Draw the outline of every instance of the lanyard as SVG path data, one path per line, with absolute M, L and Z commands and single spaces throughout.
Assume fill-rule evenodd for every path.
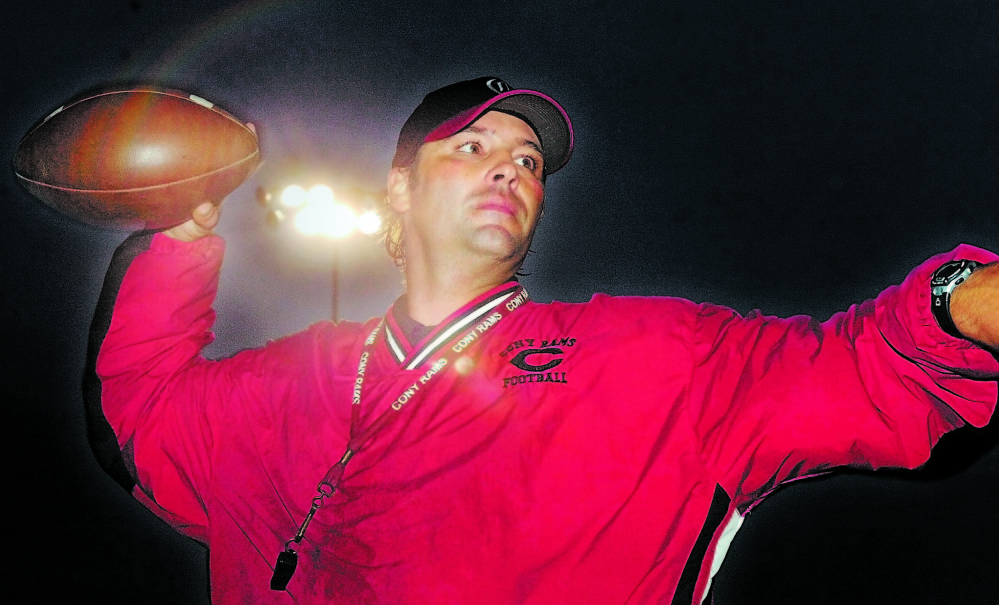
M 517 286 L 476 308 L 467 317 L 480 320 L 478 324 L 466 326 L 451 337 L 441 357 L 422 375 L 418 375 L 412 384 L 401 391 L 388 408 L 381 413 L 366 429 L 361 429 L 360 414 L 361 394 L 368 362 L 373 352 L 375 341 L 384 324 L 384 318 L 365 341 L 360 358 L 353 388 L 350 433 L 346 449 L 342 456 L 327 472 L 319 483 L 309 511 L 294 537 L 285 543 L 285 548 L 278 556 L 270 586 L 272 590 L 285 590 L 297 566 L 298 556 L 291 544 L 300 544 L 313 517 L 323 505 L 323 501 L 335 492 L 343 476 L 346 465 L 359 450 L 374 436 L 399 417 L 401 412 L 412 405 L 414 400 L 428 389 L 431 382 L 444 373 L 467 348 L 474 345 L 481 336 L 529 299 L 527 292 L 522 286 Z

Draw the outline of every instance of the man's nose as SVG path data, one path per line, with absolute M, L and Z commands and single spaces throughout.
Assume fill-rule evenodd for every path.
M 493 182 L 498 182 L 508 180 L 511 184 L 517 180 L 518 173 L 516 164 L 515 164 L 511 155 L 505 153 L 497 154 L 496 161 L 490 171 L 490 177 Z

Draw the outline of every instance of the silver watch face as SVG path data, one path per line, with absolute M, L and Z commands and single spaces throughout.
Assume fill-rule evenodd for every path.
M 941 266 L 934 274 L 931 280 L 931 293 L 935 296 L 941 296 L 950 292 L 958 285 L 964 282 L 978 266 L 977 262 L 961 260 L 963 261 L 951 261 Z
M 931 282 L 931 286 L 935 287 L 940 286 L 946 286 L 966 269 L 964 261 L 951 261 L 941 266 L 933 275 Z

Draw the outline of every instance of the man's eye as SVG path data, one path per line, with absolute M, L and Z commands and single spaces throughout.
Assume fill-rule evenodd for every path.
M 523 156 L 516 159 L 516 162 L 522 166 L 533 172 L 536 170 L 539 165 L 539 161 L 532 156 Z
M 477 153 L 481 150 L 481 146 L 476 142 L 466 142 L 457 148 L 457 151 L 465 153 Z

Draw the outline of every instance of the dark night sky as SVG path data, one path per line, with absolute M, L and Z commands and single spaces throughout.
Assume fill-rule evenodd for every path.
M 266 166 L 229 198 L 222 232 L 229 242 L 214 355 L 225 355 L 318 321 L 328 315 L 330 254 L 319 245 L 266 229 L 252 192 L 256 186 L 278 187 L 292 166 L 309 166 L 337 184 L 381 189 L 399 128 L 423 94 L 449 82 L 488 74 L 554 95 L 574 118 L 578 150 L 569 166 L 549 180 L 547 207 L 524 280 L 535 299 L 587 300 L 593 292 L 682 296 L 770 314 L 827 316 L 898 282 L 921 260 L 964 241 L 999 252 L 999 10 L 993 0 L 803 3 L 760 1 L 484 3 L 476 2 L 161 1 L 7 0 L 0 72 L 0 156 L 9 158 L 30 125 L 82 90 L 118 81 L 153 83 L 194 92 L 259 125 Z M 8 163 L 0 181 L 4 420 L 6 548 L 16 559 L 3 567 L 7 587 L 21 583 L 44 602 L 67 598 L 115 603 L 207 603 L 205 551 L 155 520 L 100 471 L 87 448 L 80 388 L 89 321 L 111 253 L 126 234 L 83 226 L 50 211 L 19 188 Z M 960 430 L 944 440 L 925 470 L 905 473 L 849 474 L 801 483 L 771 497 L 750 515 L 717 580 L 716 603 L 979 603 L 994 599 L 999 537 L 999 427 Z M 344 247 L 341 308 L 351 320 L 379 315 L 400 290 L 398 276 L 375 242 L 358 239 Z

